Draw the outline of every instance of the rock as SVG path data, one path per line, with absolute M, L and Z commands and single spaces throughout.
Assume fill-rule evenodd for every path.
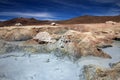
M 94 37 L 90 36 L 86 36 L 79 44 L 79 47 L 81 51 L 80 51 L 83 56 L 87 56 L 90 55 L 98 57 L 109 58 L 111 58 L 111 56 L 105 53 L 99 48 L 97 47 L 95 41 L 96 39 Z
M 81 76 L 84 76 L 85 80 L 99 80 L 97 79 L 95 78 L 98 77 L 97 74 L 97 72 L 101 72 L 102 70 L 102 68 L 98 66 L 94 65 L 85 65 L 83 68 L 83 75 Z
M 84 69 L 83 74 L 84 72 L 83 76 L 85 77 L 85 80 L 119 80 L 120 78 L 120 66 L 118 62 L 117 65 L 116 65 L 110 69 L 108 68 L 107 70 L 106 68 L 94 65 L 88 65 L 84 66 L 83 71 Z M 116 66 L 117 66 L 117 67 L 116 68 Z
M 53 34 L 51 35 L 52 39 L 55 39 L 57 41 L 60 39 L 61 35 L 57 34 Z
M 96 39 L 96 45 L 100 48 L 112 47 L 112 41 L 113 43 L 112 39 L 109 39 L 109 38 L 105 36 L 101 37 L 102 36 L 96 36 L 97 41 Z
M 113 21 L 107 21 L 104 23 L 109 24 L 115 25 L 117 23 Z
M 9 30 L 4 29 L 0 29 L 0 39 L 4 39 L 5 36 L 8 31 Z
M 56 26 L 56 23 L 54 22 L 51 23 L 52 26 Z
M 33 37 L 36 33 L 34 30 L 30 29 L 18 28 L 16 28 L 8 31 L 6 30 L 7 31 L 3 39 L 7 41 L 23 41 L 28 40 L 33 38 Z
M 56 42 L 57 46 L 56 47 L 63 52 L 68 54 L 74 57 L 78 58 L 82 56 L 91 56 L 89 55 L 100 57 L 107 58 L 111 58 L 111 56 L 105 53 L 99 48 L 97 48 L 96 44 L 96 40 L 97 40 L 92 33 L 88 32 L 84 33 L 81 33 L 77 31 L 76 31 L 71 30 L 67 32 Z
M 81 41 L 85 36 L 87 34 L 82 33 L 78 31 L 72 30 L 68 30 L 67 32 L 62 35 L 65 36 L 70 36 L 72 40 L 76 39 L 77 41 Z
M 22 26 L 22 24 L 20 23 L 16 23 L 15 26 Z
M 98 46 L 98 44 L 104 43 L 102 45 L 107 42 L 105 38 L 107 37 L 103 36 L 98 36 L 94 34 L 91 32 L 81 32 L 73 30 L 69 30 L 65 33 L 61 35 L 51 33 L 50 35 L 47 31 L 41 32 L 39 29 L 35 28 L 25 28 L 27 29 L 21 28 L 15 28 L 11 29 L 7 29 L 3 31 L 5 36 L 1 35 L 1 38 L 8 41 L 24 41 L 23 46 L 17 45 L 19 47 L 16 47 L 22 51 L 31 52 L 54 52 L 59 51 L 61 53 L 65 54 L 74 58 L 80 58 L 82 56 L 93 56 L 106 58 L 110 58 L 112 57 L 102 51 Z M 11 47 L 13 47 L 16 45 L 11 45 Z M 0 29 L 1 33 L 3 32 Z M 14 50 L 9 47 L 12 50 L 10 51 Z M 36 46 L 37 45 L 39 46 Z M 8 47 L 7 48 L 8 50 Z
M 119 68 L 120 68 L 120 61 L 116 63 L 111 63 L 111 68 L 116 68 L 114 69 Z
M 56 43 L 56 47 L 63 53 L 68 55 L 69 56 L 76 58 L 78 57 L 79 59 L 80 55 L 80 54 L 76 43 L 72 41 L 73 40 L 69 37 L 71 36 L 62 36 Z
M 51 35 L 47 32 L 40 32 L 32 39 L 35 40 L 41 44 L 48 43 L 54 43 L 56 41 L 52 39 Z

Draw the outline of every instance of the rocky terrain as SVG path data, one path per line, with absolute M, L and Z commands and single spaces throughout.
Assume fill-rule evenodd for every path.
M 80 60 L 83 57 L 87 57 L 91 56 L 96 58 L 107 59 L 113 59 L 113 55 L 112 57 L 109 53 L 107 53 L 101 48 L 112 47 L 113 40 L 120 40 L 120 23 L 114 23 L 116 24 L 108 23 L 100 23 L 98 24 L 78 24 L 68 25 L 70 24 L 53 26 L 48 25 L 36 26 L 18 26 L 4 27 L 0 27 L 0 54 L 2 55 L 0 56 L 8 54 L 6 55 L 8 56 L 3 56 L 1 60 L 2 61 L 4 62 L 3 58 L 6 59 L 10 59 L 11 56 L 14 57 L 16 55 L 8 55 L 10 53 L 15 53 L 13 52 L 22 53 L 26 53 L 23 57 L 27 54 L 28 56 L 29 57 L 34 54 L 36 55 L 42 53 L 54 54 L 56 57 L 61 58 L 67 57 L 70 61 L 77 62 L 81 65 Z M 84 74 L 79 75 L 80 77 L 81 75 L 80 80 L 119 80 L 120 78 L 120 62 L 112 64 L 112 62 L 109 67 L 112 67 L 108 69 L 107 68 L 95 65 L 94 63 L 89 65 L 89 64 L 82 67 L 83 72 L 82 73 Z M 8 75 L 0 75 L 0 78 L 2 80 L 12 80 L 10 79 L 5 79 L 1 78 L 1 77 L 5 77 Z M 35 80 L 32 76 L 30 79 L 26 79 L 29 80 Z M 49 59 L 46 61 L 49 62 Z M 1 65 L 0 65 L 1 68 L 3 66 Z M 62 79 L 60 80 L 64 80 L 66 79 Z M 0 72 L 1 74 L 3 73 L 1 72 Z M 17 64 L 16 62 L 15 65 Z M 53 79 L 54 80 L 57 78 Z M 74 79 L 69 79 L 72 80 Z

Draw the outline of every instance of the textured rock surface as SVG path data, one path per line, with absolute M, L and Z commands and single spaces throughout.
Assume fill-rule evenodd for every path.
M 120 63 L 118 63 L 115 65 L 110 69 L 103 68 L 99 66 L 92 65 L 84 66 L 84 76 L 86 79 L 84 80 L 119 80 L 120 78 Z
M 65 54 L 75 57 L 88 56 L 93 56 L 106 58 L 110 58 L 112 57 L 102 51 L 100 48 L 102 47 L 106 47 L 111 46 L 110 44 L 112 43 L 112 39 L 116 38 L 116 36 L 118 36 L 120 32 L 120 31 L 119 27 L 115 26 L 118 24 L 112 25 L 109 26 L 111 27 L 104 27 L 104 30 L 102 26 L 106 26 L 108 24 L 100 25 L 91 25 L 93 24 L 85 25 L 80 25 L 81 27 L 74 25 L 66 27 L 39 27 L 23 28 L 0 28 L 0 39 L 2 39 L 8 41 L 25 41 L 19 43 L 23 45 L 15 44 L 19 47 L 14 48 L 24 47 L 23 48 L 26 46 L 26 48 L 31 47 L 30 49 L 26 49 L 26 51 L 31 52 L 32 48 L 34 48 L 34 52 L 36 47 L 34 46 L 38 44 L 36 52 L 58 52 L 58 51 Z M 79 30 L 79 28 L 84 28 L 88 30 L 83 31 Z M 5 46 L 0 49 L 2 50 L 3 48 L 3 52 L 4 51 L 6 47 Z M 97 26 L 98 27 L 93 27 L 93 26 Z M 20 49 L 22 52 L 23 49 L 22 50 Z M 12 45 L 14 44 L 9 44 Z M 38 49 L 39 46 L 39 51 Z M 8 46 L 7 44 L 6 46 Z M 44 46 L 44 50 L 43 48 Z
M 52 39 L 51 35 L 47 32 L 39 32 L 33 39 L 38 41 L 40 43 L 44 42 L 48 43 L 51 42 L 49 43 L 54 43 L 56 41 Z
M 96 41 L 97 39 L 91 34 L 93 33 L 83 33 L 83 34 L 79 32 L 75 31 L 71 31 L 71 30 L 67 32 L 58 40 L 57 45 L 57 46 L 60 50 L 64 51 L 69 54 L 75 57 L 86 56 L 91 56 L 89 55 L 100 57 L 106 58 L 110 58 L 112 57 L 102 51 L 100 48 L 97 48 L 95 40 Z
M 72 57 L 79 58 L 82 56 L 91 56 L 91 55 L 93 56 L 106 58 L 110 58 L 112 57 L 102 51 L 101 49 L 97 47 L 97 43 L 98 39 L 90 32 L 88 32 L 82 33 L 77 31 L 71 30 L 68 31 L 61 36 L 56 34 L 55 36 L 55 34 L 51 35 L 47 32 L 40 32 L 32 39 L 24 42 L 20 42 L 20 44 L 16 44 L 16 45 L 6 43 L 5 46 L 6 47 L 1 47 L 1 51 L 5 49 L 11 49 L 9 50 L 14 51 L 14 47 L 17 50 L 21 51 L 32 52 L 32 53 L 35 52 L 58 52 L 58 51 L 64 54 L 68 55 Z M 17 36 L 15 37 L 15 34 L 12 38 L 12 36 L 9 37 L 9 40 L 20 40 L 24 38 L 24 36 L 20 36 L 22 37 Z M 17 37 L 19 38 L 15 38 Z M 39 46 L 36 46 L 37 45 Z
M 23 41 L 28 40 L 33 38 L 33 37 L 36 33 L 36 31 L 32 29 L 16 28 L 12 28 L 14 29 L 4 29 L 2 30 L 1 28 L 0 33 L 0 35 L 1 33 L 0 38 L 7 41 Z

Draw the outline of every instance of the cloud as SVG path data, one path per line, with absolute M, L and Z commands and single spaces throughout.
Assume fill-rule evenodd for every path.
M 90 0 L 92 3 L 92 1 L 100 3 L 112 3 L 114 5 L 118 5 L 116 6 L 120 7 L 120 1 L 118 0 Z
M 63 5 L 64 6 L 66 6 L 76 8 L 81 8 L 88 9 L 88 7 L 82 4 L 75 3 L 74 1 L 64 0 L 52 0 L 52 2 Z
M 18 12 L 0 12 L 0 16 L 6 16 L 19 17 L 32 17 L 45 18 L 54 18 L 54 17 L 51 13 L 43 12 L 35 12 L 37 13 L 33 12 L 35 13 L 32 12 L 32 13 Z
M 120 7 L 120 2 L 115 4 L 118 5 L 116 6 Z
M 98 2 L 101 3 L 113 3 L 119 0 L 89 0 L 92 1 Z
M 0 3 L 5 4 L 10 4 L 13 3 L 6 0 L 0 0 Z
M 4 0 L 0 0 L 0 4 L 9 5 L 14 5 L 18 4 L 18 3 L 14 1 Z
M 93 12 L 95 13 L 92 13 L 92 15 L 103 16 L 111 16 L 120 15 L 120 10 L 115 8 L 112 8 L 106 11 L 102 11 L 98 13 Z
M 7 19 L 0 19 L 0 21 L 5 21 Z

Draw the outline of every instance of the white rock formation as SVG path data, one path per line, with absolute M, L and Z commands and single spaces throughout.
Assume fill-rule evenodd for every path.
M 104 23 L 108 24 L 112 24 L 115 25 L 117 23 L 113 21 L 107 21 Z
M 48 42 L 53 43 L 56 41 L 52 39 L 51 35 L 47 32 L 40 32 L 32 39 L 37 40 L 39 41 L 37 42 L 47 42 L 50 43 Z
M 16 23 L 15 26 L 22 26 L 22 24 L 20 23 Z
M 56 26 L 56 23 L 54 22 L 51 23 L 52 26 Z

